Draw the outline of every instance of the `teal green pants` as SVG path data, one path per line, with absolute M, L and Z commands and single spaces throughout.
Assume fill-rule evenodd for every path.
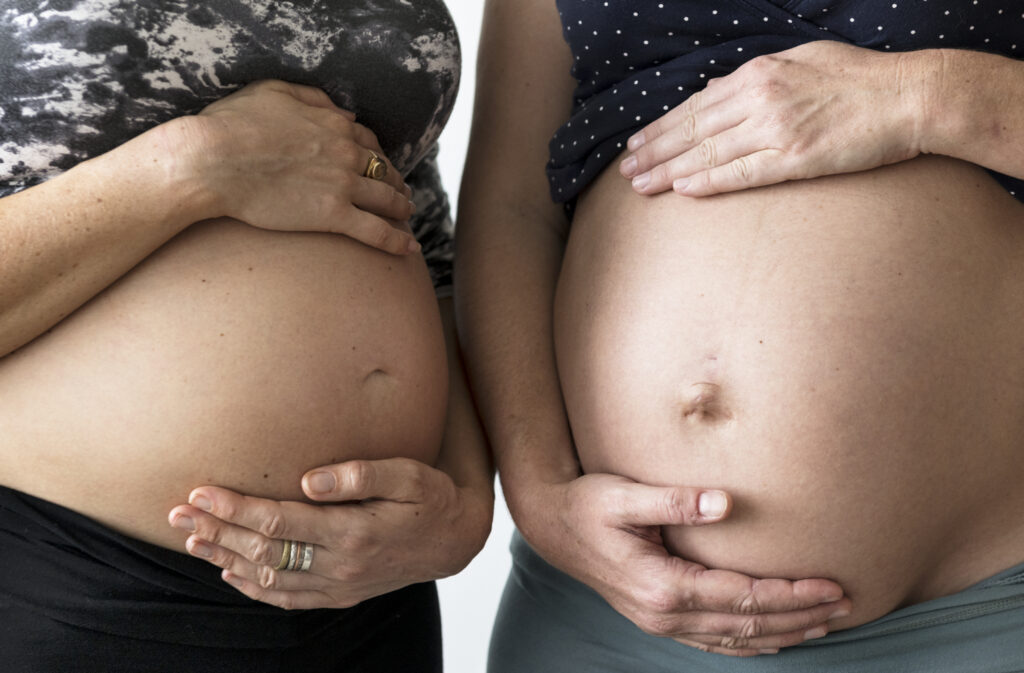
M 876 621 L 783 650 L 777 654 L 743 658 L 705 653 L 668 639 L 649 636 L 612 609 L 597 593 L 547 564 L 516 533 L 512 542 L 513 567 L 507 583 L 492 636 L 488 673 L 950 673 L 1019 673 L 1024 671 L 1024 563 L 958 593 L 898 610 Z

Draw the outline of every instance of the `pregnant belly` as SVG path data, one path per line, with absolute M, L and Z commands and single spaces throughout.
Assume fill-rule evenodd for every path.
M 585 471 L 618 473 L 646 483 L 724 488 L 734 496 L 734 510 L 727 522 L 702 528 L 665 528 L 666 546 L 684 558 L 761 577 L 830 577 L 842 583 L 856 610 L 840 627 L 866 622 L 906 603 L 949 593 L 1023 560 L 1024 365 L 1024 209 L 976 167 L 942 158 L 924 158 L 871 172 L 793 183 L 695 201 L 672 194 L 642 199 L 610 171 L 580 200 L 556 297 L 556 351 L 572 429 Z
M 301 500 L 300 476 L 311 467 L 347 459 L 406 456 L 433 463 L 440 444 L 446 405 L 447 371 L 439 312 L 422 258 L 388 256 L 341 236 L 261 231 L 228 219 L 195 224 L 51 331 L 0 362 L 0 482 L 78 510 L 135 537 L 180 550 L 184 535 L 166 525 L 167 511 L 201 483 L 223 485 L 255 496 Z

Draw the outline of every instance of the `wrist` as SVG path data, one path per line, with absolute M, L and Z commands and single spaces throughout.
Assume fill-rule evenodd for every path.
M 960 152 L 957 147 L 958 140 L 971 133 L 964 127 L 973 116 L 962 105 L 964 100 L 972 100 L 962 87 L 966 82 L 957 83 L 962 58 L 970 52 L 948 49 L 929 49 L 911 53 L 907 55 L 912 59 L 917 90 L 917 120 L 915 140 L 920 153 L 958 156 Z
M 211 169 L 217 161 L 217 154 L 209 139 L 211 135 L 204 129 L 205 120 L 197 116 L 187 116 L 174 119 L 151 130 L 152 151 L 160 158 L 155 164 L 165 192 L 171 200 L 173 210 L 188 220 L 187 225 L 198 221 L 226 215 L 223 204 L 212 177 L 216 172 Z

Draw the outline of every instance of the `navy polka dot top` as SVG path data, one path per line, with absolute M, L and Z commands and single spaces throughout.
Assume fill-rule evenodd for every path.
M 1024 58 L 1024 4 L 1019 0 L 722 0 L 714 3 L 700 0 L 557 0 L 564 36 L 574 55 L 572 73 L 577 82 L 571 119 L 556 132 L 550 144 L 549 178 L 553 200 L 570 203 L 625 147 L 627 138 L 704 87 L 708 79 L 727 75 L 751 58 L 788 49 L 813 40 L 831 39 L 884 52 L 943 47 L 985 51 L 1017 58 Z M 992 173 L 1018 199 L 1024 201 L 1024 181 Z

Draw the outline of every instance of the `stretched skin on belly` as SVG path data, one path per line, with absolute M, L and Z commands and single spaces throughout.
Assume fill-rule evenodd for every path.
M 904 603 L 956 590 L 1024 559 L 1019 481 L 1024 475 L 1024 360 L 1020 334 L 1024 334 L 1024 209 L 978 169 L 949 159 L 927 158 L 885 169 L 696 200 L 669 194 L 653 199 L 636 196 L 614 171 L 601 177 L 577 206 L 556 302 L 556 349 L 573 435 L 585 470 L 614 472 L 649 483 L 725 488 L 735 497 L 734 514 L 722 525 L 664 530 L 668 547 L 685 558 L 762 577 L 831 577 L 843 584 L 856 606 L 846 626 L 876 617 Z

